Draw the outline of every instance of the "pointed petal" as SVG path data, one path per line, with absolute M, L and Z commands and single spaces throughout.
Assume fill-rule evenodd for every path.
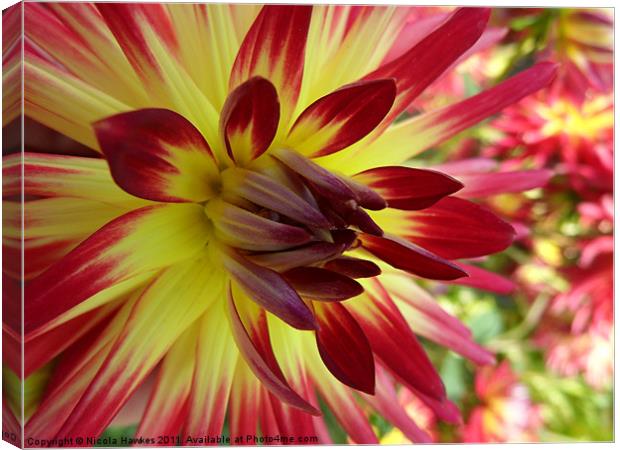
M 101 368 L 58 433 L 61 436 L 97 436 L 104 430 L 131 395 L 166 353 L 177 339 L 209 306 L 217 298 L 211 293 L 218 292 L 219 274 L 215 275 L 206 260 L 201 258 L 194 261 L 178 264 L 164 272 L 141 293 L 123 329 Z M 175 298 L 174 302 L 169 301 L 171 297 Z
M 304 329 L 316 329 L 316 322 L 310 310 L 292 287 L 275 271 L 256 265 L 237 253 L 233 249 L 222 253 L 222 262 L 233 278 L 250 298 L 255 302 L 295 328 Z
M 316 228 L 330 228 L 331 224 L 320 211 L 291 189 L 266 175 L 253 171 L 238 168 L 222 172 L 222 181 L 227 193 L 238 195 L 256 204 L 284 215 L 305 225 Z
M 374 354 L 407 385 L 419 390 L 434 398 L 445 398 L 445 388 L 436 370 L 426 354 L 424 349 L 383 287 L 375 278 L 364 282 L 368 294 L 359 297 L 353 302 L 347 302 L 346 308 L 358 322 L 368 339 Z
M 207 240 L 206 218 L 200 205 L 184 204 L 146 207 L 130 212 L 105 225 L 61 260 L 31 282 L 26 289 L 25 302 L 26 317 L 25 330 L 30 332 L 102 291 L 113 290 L 114 286 L 196 255 Z
M 360 234 L 359 237 L 363 248 L 394 267 L 420 276 L 425 278 L 441 280 L 449 280 L 467 276 L 467 273 L 453 263 L 409 242 L 392 235 L 385 235 L 381 237 L 368 234 Z
M 455 193 L 464 186 L 461 182 L 445 174 L 433 170 L 419 169 L 397 166 L 388 166 L 368 170 L 355 175 L 354 179 L 368 186 L 379 193 L 388 203 L 390 208 L 410 210 L 425 209 L 446 196 Z
M 387 127 L 418 95 L 448 68 L 468 49 L 478 40 L 485 28 L 490 14 L 490 9 L 480 8 L 460 8 L 449 18 L 425 38 L 402 56 L 380 67 L 375 71 L 365 77 L 365 79 L 395 78 L 398 92 L 394 106 L 383 122 Z
M 265 5 L 261 10 L 244 39 L 237 55 L 231 74 L 229 86 L 231 90 L 254 76 L 261 76 L 271 81 L 275 86 L 281 105 L 281 117 L 287 118 L 291 115 L 299 94 L 303 72 L 306 41 L 313 7 L 304 5 Z
M 367 338 L 359 325 L 347 310 L 341 304 L 315 302 L 314 306 L 319 326 L 316 336 L 318 349 L 322 359 L 326 366 L 335 377 L 345 384 L 353 388 L 372 395 L 374 394 L 375 371 L 373 354 Z
M 444 258 L 452 259 L 477 257 L 501 251 L 510 245 L 514 238 L 515 232 L 512 226 L 498 217 L 491 211 L 470 201 L 455 197 L 446 197 L 430 207 L 423 210 L 403 213 L 408 224 L 400 229 L 399 235 L 416 244 Z M 383 226 L 389 231 L 395 230 Z
M 150 200 L 165 202 L 202 202 L 213 196 L 215 192 L 213 186 L 218 177 L 218 171 L 211 149 L 199 131 L 187 120 L 175 112 L 164 109 L 142 109 L 109 117 L 95 123 L 94 128 L 100 146 L 108 162 L 114 181 L 124 190 L 133 195 Z
M 226 408 L 229 399 L 235 367 L 239 358 L 239 353 L 235 344 L 229 322 L 226 318 L 227 314 L 225 300 L 226 288 L 224 284 L 215 291 L 211 291 L 210 295 L 216 297 L 213 305 L 199 320 L 198 324 L 200 328 L 195 355 L 196 364 L 188 402 L 188 408 L 187 421 L 184 427 L 184 436 L 215 436 L 221 434 L 226 415 Z
M 275 358 L 271 345 L 265 311 L 236 289 L 229 287 L 228 294 L 228 300 L 229 316 L 234 337 L 241 354 L 256 376 L 260 379 L 264 386 L 280 399 L 289 404 L 312 414 L 318 414 L 318 412 L 292 389 L 286 380 Z
M 220 117 L 220 133 L 224 138 L 228 155 L 233 161 L 242 166 L 261 156 L 268 148 L 276 134 L 280 117 L 280 109 L 276 89 L 267 79 L 260 77 L 253 77 L 235 88 L 229 95 L 223 107 Z
M 195 323 L 183 333 L 172 346 L 164 358 L 158 372 L 157 378 L 146 407 L 136 432 L 136 436 L 180 436 L 187 413 L 187 403 L 194 374 L 196 350 L 199 328 Z
M 342 257 L 335 258 L 327 262 L 324 266 L 325 268 L 342 274 L 352 278 L 367 278 L 377 276 L 381 274 L 381 269 L 376 264 L 371 261 L 347 256 L 340 256 Z
M 392 106 L 396 93 L 396 87 L 393 79 L 362 81 L 345 86 L 319 99 L 305 109 L 297 119 L 289 133 L 285 144 L 311 158 L 323 156 L 336 152 L 358 141 L 369 133 L 381 122 Z
M 222 241 L 235 247 L 247 250 L 262 251 L 275 251 L 306 244 L 311 240 L 311 235 L 302 228 L 270 220 L 239 207 L 226 202 L 220 199 L 215 199 L 207 203 L 205 210 L 215 225 L 216 236 Z
M 466 278 L 449 282 L 449 283 L 468 286 L 494 293 L 503 294 L 511 294 L 516 288 L 516 284 L 509 279 L 493 272 L 488 271 L 477 266 L 459 263 L 460 266 L 470 275 Z
M 356 296 L 362 293 L 364 289 L 359 283 L 345 275 L 329 270 L 317 267 L 297 267 L 282 273 L 283 278 L 301 295 L 305 296 L 314 300 L 325 301 L 339 301 L 348 299 Z
M 538 170 L 530 170 L 503 172 L 484 173 L 464 175 L 454 175 L 465 185 L 464 189 L 459 192 L 459 197 L 470 198 L 477 198 L 486 197 L 503 193 L 517 192 L 521 192 L 540 187 L 544 187 L 554 174 L 551 170 L 544 169 Z

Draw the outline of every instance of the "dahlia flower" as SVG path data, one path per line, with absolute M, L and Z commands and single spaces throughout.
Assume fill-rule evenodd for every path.
M 589 384 L 597 388 L 604 388 L 610 385 L 613 375 L 613 341 L 614 337 L 613 316 L 613 237 L 610 233 L 613 222 L 613 201 L 610 193 L 601 197 L 599 203 L 579 203 L 579 210 L 583 224 L 598 233 L 591 237 L 578 242 L 580 249 L 580 256 L 576 264 L 563 270 L 563 275 L 569 282 L 569 287 L 553 298 L 547 315 L 548 321 L 547 325 L 536 333 L 536 343 L 545 350 L 547 362 L 550 368 L 564 376 L 574 376 L 581 373 Z
M 468 419 L 463 428 L 463 436 L 464 442 L 472 443 L 493 442 L 530 442 L 538 440 L 538 432 L 542 424 L 542 419 L 538 405 L 532 403 L 526 386 L 519 381 L 518 377 L 511 368 L 508 362 L 504 361 L 497 367 L 485 367 L 479 370 L 475 378 L 475 393 L 482 402 L 471 411 Z
M 91 3 L 26 3 L 25 8 L 25 115 L 91 149 L 85 156 L 24 153 L 25 222 L 25 376 L 58 357 L 42 400 L 26 423 L 26 436 L 41 439 L 99 436 L 153 370 L 157 378 L 135 436 L 178 435 L 178 443 L 196 443 L 195 438 L 220 435 L 226 419 L 231 437 L 261 435 L 316 436 L 322 444 L 331 440 L 321 416 L 321 404 L 332 411 L 353 443 L 378 442 L 367 415 L 376 410 L 414 442 L 429 438 L 397 405 L 395 390 L 386 380 L 393 376 L 443 420 L 458 421 L 458 414 L 416 334 L 451 348 L 478 363 L 492 363 L 493 356 L 474 342 L 470 332 L 417 285 L 414 277 L 449 281 L 468 276 L 468 268 L 456 261 L 500 251 L 511 243 L 514 229 L 486 209 L 455 195 L 463 183 L 440 172 L 399 165 L 545 85 L 554 77 L 555 65 L 542 62 L 474 98 L 391 125 L 411 103 L 481 37 L 489 16 L 488 9 L 461 8 L 392 61 L 385 60 L 407 16 L 409 8 Z M 5 195 L 19 194 L 21 157 L 5 157 Z M 19 242 L 19 225 L 8 221 L 5 246 L 15 249 Z M 7 339 L 18 339 L 7 326 Z M 6 363 L 17 371 L 15 359 Z
M 493 126 L 503 133 L 503 137 L 486 150 L 488 155 L 511 155 L 518 159 L 524 160 L 538 168 L 553 168 L 556 172 L 568 176 L 571 187 L 586 199 L 598 198 L 602 193 L 611 191 L 613 186 L 613 98 L 608 95 L 598 94 L 582 101 L 577 101 L 568 96 L 546 90 L 534 96 L 530 97 L 507 109 L 502 116 L 493 122 Z

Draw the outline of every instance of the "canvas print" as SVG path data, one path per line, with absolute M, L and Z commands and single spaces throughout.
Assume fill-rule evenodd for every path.
M 3 11 L 3 440 L 21 447 L 81 447 L 370 444 L 608 441 L 613 439 L 613 9 L 177 3 L 21 2 Z

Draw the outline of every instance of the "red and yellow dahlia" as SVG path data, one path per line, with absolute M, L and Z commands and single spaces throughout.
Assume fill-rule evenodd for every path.
M 264 6 L 199 4 L 25 3 L 25 115 L 91 149 L 84 157 L 30 152 L 5 158 L 6 195 L 19 194 L 22 157 L 27 201 L 24 206 L 25 376 L 57 359 L 42 400 L 26 422 L 26 437 L 41 439 L 98 436 L 154 370 L 157 377 L 136 436 L 175 435 L 185 444 L 187 436 L 219 435 L 227 418 L 231 437 L 253 435 L 319 436 L 319 442 L 330 442 L 319 404 L 330 408 L 353 442 L 370 443 L 378 441 L 366 414 L 373 409 L 396 423 L 411 441 L 428 440 L 412 419 L 398 414 L 395 392 L 385 379 L 393 376 L 443 420 L 457 420 L 458 414 L 416 334 L 448 346 L 478 363 L 491 363 L 493 355 L 476 344 L 466 328 L 437 306 L 413 279 L 454 280 L 469 275 L 457 260 L 501 251 L 512 242 L 513 229 L 489 211 L 454 194 L 464 185 L 441 172 L 401 166 L 405 161 L 549 83 L 556 67 L 542 62 L 484 93 L 447 107 L 392 124 L 413 101 L 481 37 L 490 14 L 487 9 L 461 8 L 395 59 L 384 61 L 408 15 L 408 8 L 328 6 Z M 9 222 L 4 246 L 19 245 L 19 225 Z

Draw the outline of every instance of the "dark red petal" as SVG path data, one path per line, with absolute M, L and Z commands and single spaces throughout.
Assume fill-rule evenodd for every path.
M 295 328 L 307 330 L 316 329 L 317 325 L 313 314 L 297 293 L 277 272 L 255 264 L 238 254 L 233 250 L 222 253 L 222 261 L 224 266 L 233 278 L 251 299 Z
M 460 8 L 430 34 L 407 52 L 398 58 L 380 67 L 375 71 L 365 77 L 367 79 L 396 78 L 398 93 L 394 106 L 383 122 L 386 126 L 404 110 L 418 95 L 447 69 L 468 49 L 478 40 L 485 28 L 490 14 L 490 9 L 482 8 Z
M 376 276 L 381 274 L 381 269 L 376 264 L 371 261 L 347 256 L 342 256 L 331 260 L 324 264 L 325 268 L 342 274 L 352 278 L 367 278 Z
M 242 355 L 254 373 L 268 389 L 281 400 L 311 414 L 317 415 L 320 413 L 316 409 L 297 394 L 288 384 L 277 362 L 271 346 L 267 321 L 264 310 L 259 307 L 241 295 L 237 298 L 234 297 L 232 287 L 228 287 L 228 309 L 231 326 L 235 340 Z
M 322 303 L 316 302 L 314 306 L 320 328 L 316 332 L 316 339 L 319 352 L 323 361 L 332 374 L 342 382 L 347 385 L 370 395 L 374 394 L 375 370 L 373 356 L 369 342 L 358 323 L 342 305 L 337 303 Z
M 218 172 L 212 153 L 206 141 L 201 134 L 187 119 L 172 111 L 164 109 L 142 109 L 112 116 L 95 123 L 94 128 L 97 139 L 109 165 L 113 179 L 122 189 L 133 195 L 150 200 L 165 202 L 201 202 L 213 196 L 212 183 Z
M 500 251 L 511 245 L 514 238 L 515 232 L 512 226 L 498 217 L 491 211 L 470 201 L 454 197 L 446 197 L 427 209 L 407 213 L 411 221 L 411 228 L 403 231 L 402 236 L 414 243 L 444 258 L 453 259 L 483 256 Z
M 326 242 L 321 242 L 286 251 L 256 254 L 247 256 L 247 258 L 256 263 L 270 268 L 277 271 L 285 271 L 296 267 L 310 265 L 318 263 L 341 254 L 345 249 L 345 244 L 334 244 Z
M 387 166 L 368 170 L 355 175 L 354 179 L 367 185 L 381 195 L 388 203 L 389 207 L 406 210 L 415 210 L 429 207 L 445 196 L 452 194 L 463 188 L 463 184 L 458 180 L 438 171 L 397 166 Z
M 400 238 L 386 234 L 382 237 L 365 234 L 360 234 L 359 238 L 364 248 L 371 253 L 394 267 L 425 278 L 440 280 L 451 280 L 462 277 L 467 276 L 467 273 L 453 263 L 442 258 L 426 250 Z
M 342 274 L 325 269 L 316 267 L 298 267 L 287 271 L 282 274 L 283 278 L 294 287 L 300 295 L 306 296 L 312 299 L 324 301 L 336 301 L 345 300 L 356 296 L 360 294 L 364 291 L 363 287 L 356 281 Z
M 319 99 L 305 109 L 297 119 L 292 128 L 286 141 L 289 146 L 312 158 L 331 154 L 349 146 L 361 139 L 373 130 L 382 120 L 389 111 L 394 101 L 396 93 L 396 86 L 393 79 L 361 81 L 343 87 Z
M 228 96 L 222 110 L 220 117 L 220 127 L 221 133 L 224 138 L 228 154 L 232 160 L 242 165 L 247 163 L 263 154 L 274 139 L 279 124 L 280 110 L 276 88 L 267 80 L 260 77 L 254 77 L 235 88 Z

